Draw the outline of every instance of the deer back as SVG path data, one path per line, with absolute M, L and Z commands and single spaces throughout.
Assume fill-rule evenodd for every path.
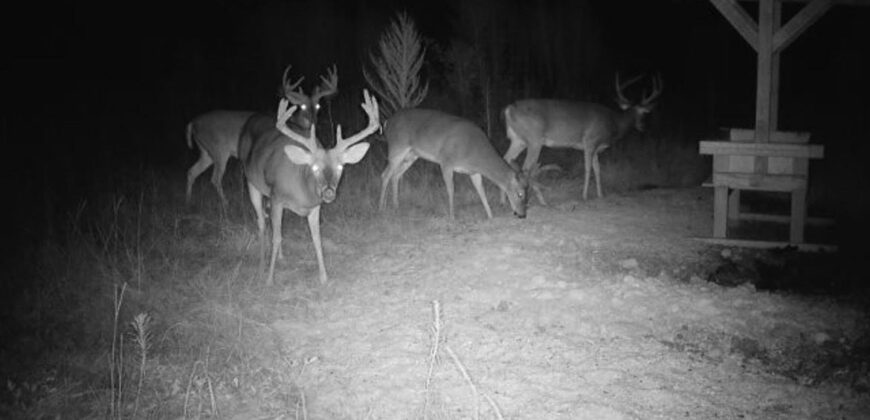
M 581 147 L 580 139 L 589 138 L 615 138 L 625 131 L 631 122 L 623 117 L 623 113 L 595 103 L 544 99 L 528 99 L 515 102 L 505 109 L 505 119 L 510 128 L 525 138 L 543 139 L 543 146 L 552 147 Z

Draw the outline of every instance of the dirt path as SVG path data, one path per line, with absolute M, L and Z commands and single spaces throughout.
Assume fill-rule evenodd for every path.
M 703 246 L 687 237 L 706 235 L 710 232 L 710 192 L 700 190 L 652 191 L 636 195 L 581 202 L 558 196 L 555 208 L 534 207 L 525 221 L 504 214 L 491 221 L 480 220 L 472 207 L 461 212 L 457 223 L 433 218 L 384 220 L 362 228 L 358 246 L 328 244 L 333 280 L 326 297 L 293 304 L 284 317 L 273 322 L 284 359 L 293 361 L 295 380 L 305 394 L 309 418 L 388 419 L 422 418 L 432 340 L 433 299 L 441 303 L 446 343 L 457 354 L 480 391 L 495 400 L 506 419 L 709 419 L 716 418 L 779 419 L 868 418 L 870 399 L 833 380 L 813 384 L 813 376 L 788 375 L 792 351 L 853 340 L 862 319 L 861 313 L 826 302 L 757 292 L 750 286 L 726 289 L 691 276 L 692 264 L 699 261 Z M 472 419 L 477 402 L 455 364 L 442 351 L 429 386 L 428 418 Z M 482 418 L 497 418 L 481 399 Z

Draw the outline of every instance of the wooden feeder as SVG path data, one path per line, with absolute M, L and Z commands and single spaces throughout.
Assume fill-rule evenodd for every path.
M 804 229 L 807 221 L 806 206 L 809 159 L 822 159 L 824 154 L 823 146 L 809 143 L 810 133 L 777 131 L 780 53 L 836 3 L 869 5 L 867 1 L 851 0 L 787 0 L 807 4 L 785 24 L 781 26 L 782 0 L 758 0 L 758 18 L 757 23 L 736 0 L 709 0 L 757 53 L 757 83 L 755 128 L 749 129 L 730 129 L 728 141 L 700 141 L 699 152 L 714 156 L 712 181 L 704 184 L 714 188 L 714 221 L 713 238 L 704 238 L 710 242 L 740 246 L 773 247 L 792 245 L 807 249 L 817 249 L 825 247 L 804 243 Z M 736 240 L 727 238 L 727 220 L 732 219 L 778 221 L 785 219 L 790 223 L 789 240 L 784 242 Z M 740 214 L 740 190 L 784 192 L 791 194 L 791 210 L 789 216 Z

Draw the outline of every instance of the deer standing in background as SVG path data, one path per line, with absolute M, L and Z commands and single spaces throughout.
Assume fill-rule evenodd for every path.
M 344 165 L 356 163 L 364 157 L 369 148 L 369 143 L 358 143 L 379 129 L 378 103 L 364 90 L 363 109 L 368 116 L 368 126 L 358 133 L 346 139 L 342 138 L 341 125 L 336 128 L 336 146 L 326 151 L 317 141 L 315 125 L 310 125 L 308 137 L 289 128 L 287 122 L 299 108 L 299 104 L 290 106 L 290 100 L 283 98 L 280 103 L 276 118 L 257 114 L 250 118 L 242 130 L 241 142 L 244 147 L 244 170 L 251 202 L 256 212 L 261 245 L 260 256 L 260 273 L 264 269 L 265 241 L 265 216 L 263 206 L 263 198 L 268 196 L 270 203 L 270 217 L 272 228 L 272 249 L 266 284 L 273 285 L 276 260 L 281 252 L 281 230 L 283 211 L 287 209 L 307 219 L 318 263 L 320 283 L 326 283 L 328 279 L 325 267 L 320 234 L 320 209 L 322 204 L 335 200 Z
M 199 176 L 214 164 L 211 180 L 220 198 L 222 206 L 226 207 L 227 202 L 222 185 L 222 180 L 229 159 L 244 156 L 239 151 L 239 141 L 242 128 L 249 118 L 256 113 L 249 111 L 233 111 L 217 110 L 198 116 L 187 124 L 186 129 L 187 146 L 192 149 L 195 142 L 200 151 L 200 158 L 189 168 L 187 176 L 186 201 L 190 203 L 193 185 Z M 295 82 L 291 83 L 287 77 L 292 66 L 288 66 L 283 73 L 281 95 L 299 108 L 291 122 L 292 126 L 299 131 L 307 131 L 311 125 L 316 124 L 317 113 L 320 108 L 319 99 L 337 94 L 338 88 L 338 80 L 335 66 L 329 69 L 326 77 L 321 77 L 321 85 L 316 88 L 311 96 L 305 95 L 301 89 L 296 90 L 305 78 L 301 77 Z
M 388 183 L 392 182 L 393 206 L 398 208 L 398 184 L 402 176 L 418 158 L 440 164 L 448 196 L 449 218 L 454 220 L 454 189 L 453 172 L 468 174 L 483 204 L 488 218 L 493 217 L 484 189 L 482 178 L 487 177 L 505 192 L 515 215 L 521 218 L 526 216 L 528 182 L 524 175 L 513 168 L 500 157 L 481 128 L 468 120 L 436 110 L 411 108 L 396 112 L 385 124 L 384 137 L 388 145 L 389 164 L 382 174 L 382 182 L 379 203 L 380 210 L 384 210 Z
M 657 97 L 661 94 L 663 89 L 660 77 L 653 78 L 652 92 L 643 96 L 640 102 L 632 103 L 622 94 L 625 88 L 639 80 L 641 75 L 621 84 L 617 74 L 615 83 L 618 103 L 621 110 L 613 110 L 605 106 L 595 103 L 545 99 L 527 99 L 517 101 L 507 106 L 504 111 L 507 135 L 511 144 L 503 158 L 510 163 L 524 150 L 528 148 L 522 170 L 528 174 L 536 166 L 542 147 L 559 148 L 571 148 L 584 151 L 584 179 L 583 200 L 587 199 L 591 171 L 594 171 L 598 198 L 602 196 L 599 160 L 598 155 L 626 135 L 633 126 L 639 131 L 644 131 L 644 116 L 652 111 Z M 544 206 L 543 197 L 535 186 L 537 194 Z

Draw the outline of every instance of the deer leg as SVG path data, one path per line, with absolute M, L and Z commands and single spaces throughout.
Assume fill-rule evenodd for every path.
M 540 189 L 536 180 L 531 178 L 537 176 L 536 171 L 534 169 L 538 164 L 538 160 L 542 149 L 542 145 L 530 145 L 528 148 L 524 163 L 522 169 L 525 174 L 529 177 L 530 185 L 542 206 L 546 206 L 547 204 Z
M 259 260 L 258 277 L 262 274 L 265 268 L 265 218 L 262 205 L 263 195 L 250 183 L 248 183 L 248 188 L 250 199 L 255 211 L 257 218 L 258 233 L 260 242 L 260 251 Z
M 595 152 L 592 157 L 592 166 L 594 173 L 596 183 L 597 193 L 597 197 L 600 198 L 602 197 L 601 181 L 599 159 L 599 153 Z
M 389 162 L 387 167 L 383 172 L 381 176 L 381 188 L 379 200 L 379 211 L 383 211 L 385 207 L 387 187 L 391 180 L 392 176 L 392 170 L 394 166 L 392 162 Z M 395 191 L 394 194 L 395 197 Z
M 542 148 L 542 145 L 529 144 L 522 169 L 525 173 L 529 174 L 532 172 L 532 168 L 537 164 Z
M 593 155 L 596 153 L 590 148 L 585 148 L 584 151 L 584 180 L 583 199 L 586 200 L 587 199 L 588 187 L 590 178 L 590 174 L 592 169 L 592 165 Z
M 489 206 L 484 187 L 481 174 L 477 173 L 478 174 L 471 174 L 470 177 L 473 184 L 482 202 L 486 212 L 489 219 L 493 218 L 490 206 Z
M 267 279 L 267 286 L 271 286 L 274 281 L 274 272 L 277 258 L 281 252 L 282 239 L 281 230 L 283 210 L 283 205 L 273 202 L 272 201 L 270 215 L 272 227 L 272 246 L 269 270 L 269 273 Z
M 308 215 L 307 218 L 310 232 L 315 249 L 316 256 L 318 264 L 319 276 L 319 280 L 321 284 L 326 284 L 328 280 L 324 260 L 322 249 L 320 227 L 320 206 L 316 206 Z
M 416 160 L 418 158 L 411 156 L 407 156 L 400 164 L 393 176 L 392 182 L 393 200 L 393 207 L 397 209 L 398 207 L 398 189 L 400 181 L 404 174 Z
M 228 158 L 220 158 L 214 161 L 214 166 L 211 181 L 217 191 L 221 201 L 223 207 L 227 207 L 227 202 L 222 186 L 222 179 L 224 175 L 227 162 Z
M 453 172 L 452 168 L 448 168 L 441 166 L 442 171 L 442 175 L 444 180 L 447 191 L 448 197 L 448 212 L 450 221 L 455 220 L 454 215 L 454 191 L 453 176 Z
M 187 177 L 186 202 L 189 204 L 191 200 L 192 192 L 192 188 L 195 181 L 201 174 L 211 166 L 213 162 L 211 158 L 204 149 L 200 149 L 200 157 L 191 167 L 188 172 Z
M 503 158 L 510 164 L 513 162 L 526 147 L 525 143 L 508 124 L 507 126 L 507 135 L 510 141 L 510 145 Z M 505 191 L 501 191 L 500 196 L 501 203 L 505 205 L 507 196 Z

